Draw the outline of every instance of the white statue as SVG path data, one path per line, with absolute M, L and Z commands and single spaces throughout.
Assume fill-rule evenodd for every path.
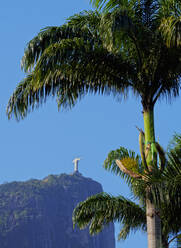
M 79 162 L 81 158 L 76 158 L 72 161 L 74 164 L 74 172 L 78 172 L 78 162 Z

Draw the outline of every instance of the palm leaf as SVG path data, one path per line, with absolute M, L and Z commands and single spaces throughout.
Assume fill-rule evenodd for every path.
M 124 8 L 125 10 L 133 8 L 134 4 L 137 1 L 133 0 L 130 1 L 126 0 L 108 0 L 110 1 L 104 0 L 90 0 L 90 4 L 91 2 L 93 6 L 100 10 L 104 10 L 102 11 L 107 12 L 113 10 L 118 7 L 120 8 Z
M 73 213 L 73 219 L 74 227 L 76 223 L 80 229 L 84 228 L 89 225 L 90 234 L 94 234 L 99 232 L 107 225 L 112 222 L 118 221 L 123 225 L 129 225 L 129 232 L 139 227 L 145 231 L 146 218 L 145 217 L 145 211 L 136 204 L 129 200 L 121 196 L 117 197 L 110 196 L 110 195 L 105 193 L 101 193 L 90 197 L 86 200 L 78 204 Z
M 159 14 L 160 20 L 160 26 L 159 28 L 165 40 L 168 47 L 173 46 L 180 47 L 181 43 L 181 17 L 180 19 L 181 11 L 181 4 L 179 1 L 175 1 L 167 0 L 169 1 L 164 1 L 164 3 L 162 7 L 161 5 L 161 10 Z
M 24 55 L 22 59 L 22 68 L 27 72 L 31 71 L 39 60 L 41 56 L 44 52 L 49 46 L 60 42 L 61 40 L 66 39 L 80 38 L 80 37 L 85 39 L 91 41 L 92 37 L 94 37 L 94 39 L 98 38 L 98 31 L 97 26 L 99 25 L 100 19 L 101 18 L 99 13 L 95 11 L 96 12 L 90 11 L 85 11 L 78 14 L 80 15 L 75 15 L 69 18 L 67 23 L 59 27 L 47 27 L 41 30 L 36 37 L 31 40 L 26 47 Z
M 110 171 L 115 174 L 122 177 L 122 178 L 126 179 L 127 182 L 130 186 L 130 184 L 134 179 L 127 174 L 120 170 L 116 163 L 116 160 L 131 159 L 131 161 L 133 160 L 137 165 L 137 169 L 139 173 L 143 173 L 142 172 L 141 160 L 139 156 L 135 154 L 136 153 L 123 147 L 119 147 L 121 148 L 114 150 L 110 152 L 109 153 L 107 157 L 104 162 L 104 165 L 103 165 L 106 170 Z
M 95 43 L 91 45 L 78 38 L 72 39 L 65 39 L 58 43 L 52 45 L 45 49 L 32 74 L 27 76 L 27 77 L 14 92 L 8 103 L 7 111 L 10 118 L 13 112 L 16 117 L 24 118 L 35 106 L 37 107 L 45 101 L 50 94 L 53 96 L 57 95 L 58 107 L 61 108 L 71 107 L 87 93 L 111 95 L 119 97 L 122 95 L 126 96 L 130 85 L 128 77 L 128 70 L 132 70 L 131 65 L 123 61 L 118 57 L 110 53 L 105 49 L 99 45 Z M 96 70 L 92 71 L 93 65 Z M 20 88 L 22 91 L 20 94 Z M 23 113 L 21 113 L 23 107 Z

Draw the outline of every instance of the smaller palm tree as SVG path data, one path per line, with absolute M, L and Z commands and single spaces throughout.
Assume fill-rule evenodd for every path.
M 77 224 L 79 228 L 84 228 L 89 225 L 90 234 L 94 234 L 99 232 L 107 225 L 112 222 L 117 222 L 121 223 L 121 228 L 118 239 L 126 239 L 131 231 L 141 230 L 145 232 L 147 231 L 146 217 L 146 197 L 148 186 L 150 190 L 149 195 L 151 200 L 159 209 L 158 213 L 161 220 L 162 236 L 162 243 L 163 247 L 168 248 L 171 242 L 181 237 L 181 168 L 181 136 L 175 134 L 174 138 L 170 144 L 167 154 L 167 160 L 165 160 L 165 166 L 162 165 L 162 172 L 153 170 L 152 176 L 144 174 L 143 166 L 141 162 L 141 158 L 133 152 L 121 147 L 115 151 L 111 151 L 104 163 L 104 168 L 120 176 L 126 180 L 134 196 L 140 202 L 138 204 L 122 196 L 115 197 L 105 193 L 101 193 L 90 197 L 86 200 L 78 204 L 73 213 L 73 219 L 74 225 Z M 124 167 L 127 171 L 120 170 L 116 163 L 116 159 L 119 159 Z M 130 176 L 127 172 L 132 171 L 133 175 L 138 175 L 138 173 L 142 178 Z

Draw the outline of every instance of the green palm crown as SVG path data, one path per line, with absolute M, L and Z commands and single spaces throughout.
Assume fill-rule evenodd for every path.
M 152 109 L 158 98 L 163 97 L 170 97 L 179 95 L 180 65 L 181 54 L 180 43 L 180 9 L 181 5 L 179 1 L 163 0 L 152 1 L 144 0 L 140 1 L 136 0 L 112 0 L 106 5 L 106 1 L 92 1 L 95 6 L 100 7 L 101 11 L 84 11 L 69 18 L 66 24 L 59 27 L 48 27 L 44 29 L 34 38 L 27 45 L 22 61 L 22 67 L 26 73 L 26 77 L 18 85 L 10 99 L 7 108 L 7 112 L 9 119 L 13 115 L 18 119 L 24 118 L 30 111 L 44 103 L 48 96 L 57 96 L 58 108 L 69 108 L 75 105 L 77 101 L 81 99 L 87 94 L 93 94 L 112 95 L 119 99 L 128 95 L 128 91 L 132 91 L 135 95 L 140 97 L 144 110 Z

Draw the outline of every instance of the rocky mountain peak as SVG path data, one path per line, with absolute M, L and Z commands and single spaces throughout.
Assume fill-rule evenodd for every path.
M 114 229 L 113 223 L 99 234 L 94 236 L 89 235 L 88 229 L 80 230 L 76 228 L 73 230 L 72 219 L 72 211 L 79 202 L 84 200 L 89 196 L 102 192 L 102 186 L 97 182 L 89 178 L 84 178 L 79 171 L 74 171 L 74 173 L 70 175 L 65 174 L 55 175 L 50 175 L 42 180 L 31 180 L 24 182 L 13 182 L 0 185 L 0 247 L 3 248 L 81 248 L 115 248 Z

